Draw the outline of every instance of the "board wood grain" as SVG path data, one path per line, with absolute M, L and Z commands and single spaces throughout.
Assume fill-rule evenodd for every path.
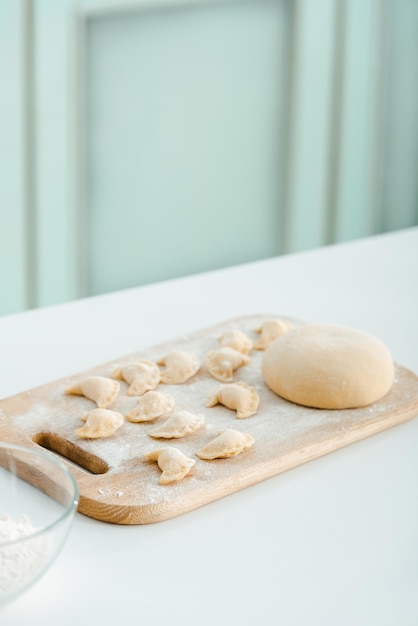
M 251 339 L 256 340 L 256 330 L 265 319 L 276 317 L 289 320 L 299 326 L 302 322 L 284 316 L 262 314 L 232 319 L 166 343 L 139 351 L 79 373 L 24 392 L 0 401 L 0 439 L 21 445 L 43 447 L 51 454 L 62 456 L 78 483 L 80 492 L 79 512 L 95 519 L 120 524 L 145 524 L 169 519 L 232 493 L 410 419 L 418 414 L 418 376 L 396 363 L 394 384 L 388 394 L 378 402 L 361 409 L 333 410 L 312 409 L 294 404 L 280 398 L 268 389 L 261 376 L 260 364 L 263 352 L 252 350 L 250 363 L 235 372 L 234 381 L 243 381 L 256 388 L 260 396 L 260 405 L 256 415 L 238 420 L 234 412 L 220 405 L 211 408 L 205 407 L 206 399 L 222 384 L 207 373 L 203 364 L 205 354 L 218 346 L 218 338 L 226 330 L 237 329 L 246 332 Z M 156 361 L 176 349 L 192 352 L 201 359 L 202 367 L 192 379 L 182 385 L 159 385 L 158 389 L 174 396 L 176 408 L 202 414 L 206 417 L 204 426 L 186 437 L 174 440 L 155 440 L 147 433 L 165 418 L 149 423 L 132 423 L 127 421 L 110 437 L 98 440 L 85 440 L 78 438 L 74 431 L 82 425 L 81 418 L 96 405 L 82 396 L 67 396 L 64 390 L 89 375 L 110 376 L 115 369 L 126 363 L 141 359 Z M 174 446 L 197 461 L 190 473 L 181 481 L 166 485 L 159 484 L 160 471 L 156 463 L 143 459 L 146 452 L 165 446 Z M 206 461 L 199 459 L 195 453 L 226 427 L 251 434 L 255 441 L 253 446 L 236 457 Z M 119 395 L 111 407 L 124 415 L 135 406 L 138 398 L 127 396 L 127 384 L 122 381 Z

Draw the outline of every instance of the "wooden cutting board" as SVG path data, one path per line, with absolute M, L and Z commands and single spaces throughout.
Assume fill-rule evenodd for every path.
M 237 420 L 235 412 L 220 405 L 210 408 L 205 407 L 206 399 L 222 384 L 207 373 L 204 367 L 189 381 L 180 385 L 160 385 L 158 389 L 174 395 L 177 408 L 205 415 L 205 426 L 182 439 L 170 440 L 155 440 L 147 434 L 166 418 L 149 423 L 131 423 L 127 421 L 109 438 L 97 440 L 81 440 L 73 432 L 82 425 L 81 417 L 96 406 L 93 402 L 81 396 L 68 396 L 63 393 L 66 388 L 88 375 L 109 376 L 117 366 L 139 359 L 156 361 L 174 349 L 191 351 L 203 361 L 207 351 L 218 348 L 218 336 L 226 330 L 237 329 L 244 331 L 254 340 L 258 337 L 255 331 L 265 319 L 279 316 L 256 315 L 228 320 L 215 326 L 101 365 L 89 370 L 10 397 L 0 402 L 0 440 L 33 447 L 42 446 L 66 457 L 65 462 L 77 480 L 80 492 L 79 512 L 96 519 L 121 524 L 143 524 L 160 521 L 179 515 L 407 420 L 418 414 L 418 376 L 397 364 L 394 386 L 383 399 L 365 408 L 344 410 L 322 410 L 303 407 L 283 400 L 270 391 L 262 380 L 260 365 L 263 352 L 251 351 L 251 362 L 235 372 L 235 381 L 241 380 L 256 388 L 260 396 L 260 405 L 256 415 Z M 181 481 L 167 485 L 159 485 L 160 471 L 157 464 L 144 460 L 144 453 L 165 446 L 174 446 L 197 461 L 190 473 Z M 253 446 L 236 457 L 203 462 L 194 453 L 227 427 L 250 434 L 255 441 Z M 110 408 L 125 414 L 136 405 L 137 398 L 126 396 L 127 384 L 121 381 L 120 395 Z M 300 321 L 290 320 L 297 326 Z

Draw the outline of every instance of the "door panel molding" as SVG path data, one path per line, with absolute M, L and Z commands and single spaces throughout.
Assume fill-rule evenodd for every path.
M 88 282 L 89 267 L 88 254 L 89 241 L 88 230 L 88 177 L 86 157 L 87 139 L 84 115 L 87 95 L 84 90 L 86 63 L 86 40 L 89 24 L 98 19 L 116 18 L 130 11 L 152 11 L 185 7 L 200 7 L 248 4 L 250 0 L 178 0 L 122 2 L 111 0 L 101 2 L 68 0 L 63 0 L 55 4 L 53 10 L 48 0 L 36 0 L 36 9 L 37 75 L 38 73 L 36 119 L 38 131 L 37 157 L 38 177 L 37 198 L 39 227 L 37 244 L 39 255 L 38 305 L 43 306 L 91 294 Z M 52 48 L 55 52 L 53 60 L 47 58 Z M 52 230 L 54 237 L 49 236 Z

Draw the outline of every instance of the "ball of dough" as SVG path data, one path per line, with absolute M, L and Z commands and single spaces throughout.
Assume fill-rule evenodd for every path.
M 324 409 L 336 409 L 357 408 L 369 405 L 383 397 L 392 386 L 394 377 L 394 365 L 389 350 L 379 339 L 359 330 L 337 325 L 308 324 L 293 330 L 275 340 L 265 352 L 262 362 L 262 375 L 268 387 L 278 395 L 297 404 Z

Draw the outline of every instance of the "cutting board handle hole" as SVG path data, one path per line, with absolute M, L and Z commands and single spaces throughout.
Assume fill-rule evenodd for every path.
M 101 458 L 83 449 L 72 442 L 52 432 L 42 432 L 37 434 L 33 437 L 33 441 L 42 447 L 48 450 L 58 454 L 79 467 L 93 474 L 105 474 L 109 469 L 108 464 Z

